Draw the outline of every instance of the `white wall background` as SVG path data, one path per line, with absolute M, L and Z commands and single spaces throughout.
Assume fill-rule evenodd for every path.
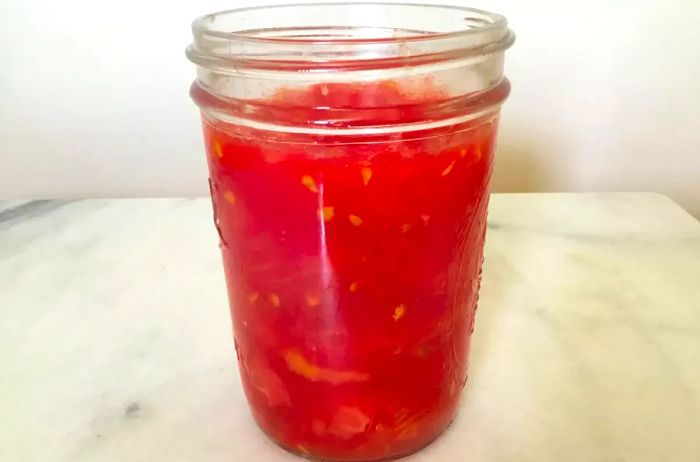
M 21 198 L 206 194 L 206 176 L 197 112 L 187 93 L 195 69 L 183 56 L 190 39 L 189 23 L 197 15 L 227 8 L 262 3 L 258 1 L 222 0 L 174 1 L 0 0 L 0 199 Z M 505 62 L 514 90 L 505 107 L 494 186 L 499 191 L 657 191 L 669 195 L 700 217 L 700 0 L 591 0 L 584 2 L 533 0 L 443 0 L 487 9 L 505 14 L 518 37 Z

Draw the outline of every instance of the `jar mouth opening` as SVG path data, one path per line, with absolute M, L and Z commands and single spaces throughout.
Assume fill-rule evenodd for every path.
M 359 2 L 324 2 L 322 3 L 307 3 L 287 4 L 231 9 L 205 15 L 197 18 L 192 25 L 194 35 L 202 34 L 225 39 L 256 42 L 285 43 L 345 43 L 349 41 L 367 43 L 383 43 L 398 40 L 406 42 L 428 40 L 450 36 L 475 34 L 485 29 L 506 28 L 507 22 L 503 16 L 474 8 L 455 6 L 409 3 Z M 321 25 L 300 27 L 293 25 L 284 26 L 285 19 L 276 16 L 277 27 L 263 28 L 234 28 L 237 23 L 250 21 L 250 13 L 281 14 L 291 10 L 329 7 L 350 10 L 354 8 L 370 7 L 401 8 L 419 13 L 438 13 L 444 16 L 455 14 L 455 18 L 463 21 L 460 28 L 452 24 L 443 23 L 440 27 L 448 30 L 438 30 L 404 29 L 400 31 L 407 35 L 397 37 L 394 30 L 389 27 L 374 26 L 370 27 L 364 26 L 361 30 L 353 31 L 356 26 L 326 26 L 322 28 L 334 31 L 328 34 L 312 34 L 316 30 L 321 29 Z M 363 21 L 377 21 L 364 17 Z M 294 32 L 302 32 L 302 34 L 291 34 Z M 378 35 L 366 35 L 374 33 Z
M 192 26 L 194 41 L 187 51 L 189 59 L 199 65 L 210 68 L 259 68 L 292 67 L 297 70 L 331 67 L 357 68 L 380 67 L 396 61 L 404 65 L 421 60 L 443 60 L 477 54 L 481 55 L 504 50 L 512 44 L 514 37 L 503 16 L 481 10 L 466 7 L 404 3 L 381 3 L 350 2 L 346 3 L 304 3 L 233 9 L 197 17 Z

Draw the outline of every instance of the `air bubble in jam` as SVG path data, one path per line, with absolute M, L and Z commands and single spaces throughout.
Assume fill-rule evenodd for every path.
M 488 191 L 497 118 L 494 112 L 460 124 L 401 136 L 353 135 L 340 142 L 320 136 L 263 132 L 204 118 L 215 220 L 221 239 L 227 282 L 244 387 L 256 420 L 269 437 L 295 453 L 328 460 L 366 460 L 394 458 L 425 446 L 445 429 L 455 414 L 466 372 L 470 333 L 473 323 L 481 264 Z M 400 84 L 327 84 L 277 92 L 276 98 L 288 98 L 303 106 L 350 106 L 356 102 L 390 108 L 412 112 L 405 117 L 420 118 L 415 86 L 410 96 L 402 95 Z M 396 122 L 377 119 L 375 126 Z M 303 107 L 294 115 L 303 119 Z

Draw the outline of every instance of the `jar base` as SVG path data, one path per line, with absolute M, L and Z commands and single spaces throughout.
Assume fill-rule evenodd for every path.
M 298 446 L 294 447 L 277 440 L 262 427 L 256 419 L 257 426 L 264 435 L 273 443 L 287 452 L 304 459 L 315 462 L 387 462 L 397 460 L 414 454 L 422 450 L 431 445 L 443 436 L 455 420 L 456 416 L 456 411 L 445 426 L 426 442 L 416 447 L 401 453 L 385 457 L 381 457 L 365 459 L 351 458 L 333 458 L 318 456 L 311 453 Z

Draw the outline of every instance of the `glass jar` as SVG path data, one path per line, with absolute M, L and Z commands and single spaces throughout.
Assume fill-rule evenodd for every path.
M 510 89 L 503 75 L 504 50 L 515 40 L 502 16 L 468 8 L 401 4 L 340 3 L 293 5 L 232 10 L 200 17 L 193 23 L 194 41 L 187 53 L 199 71 L 190 91 L 202 114 L 216 229 L 220 236 L 240 374 L 255 419 L 266 434 L 283 447 L 298 454 L 329 460 L 367 460 L 393 458 L 416 451 L 436 438 L 453 420 L 467 375 L 467 358 L 479 288 L 487 207 L 499 110 Z

